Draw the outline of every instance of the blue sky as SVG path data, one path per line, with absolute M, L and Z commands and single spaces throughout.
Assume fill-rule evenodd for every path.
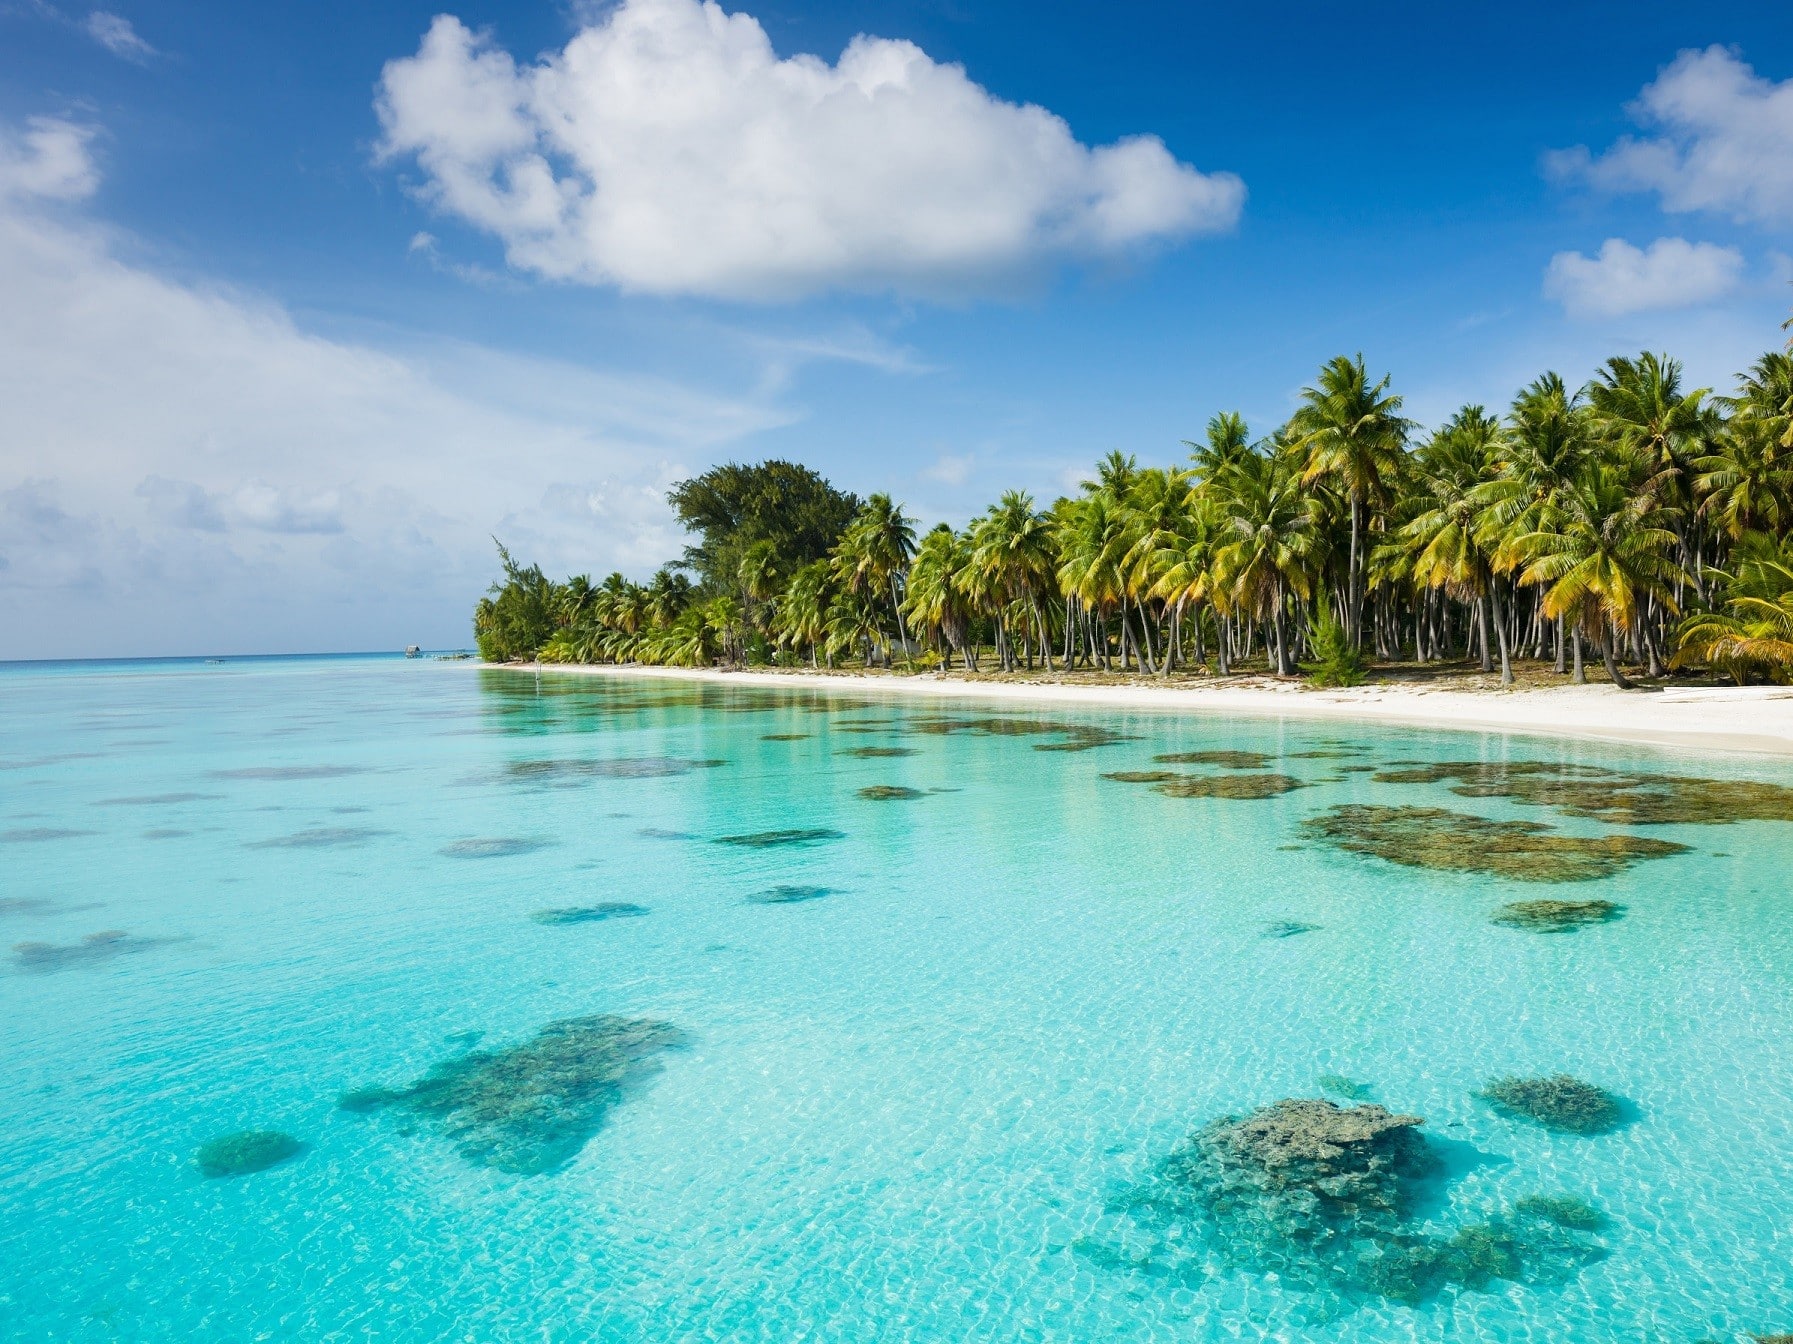
M 795 457 L 858 491 L 889 489 L 925 521 L 962 521 L 1010 485 L 1050 499 L 1111 447 L 1171 463 L 1214 411 L 1236 408 L 1267 432 L 1325 357 L 1361 350 L 1429 424 L 1470 400 L 1496 405 L 1546 367 L 1579 381 L 1607 354 L 1661 347 L 1716 386 L 1775 342 L 1793 296 L 1793 9 L 1764 3 L 1467 7 L 754 3 L 264 5 L 0 0 L 0 521 L 0 658 L 465 644 L 469 605 L 491 575 L 491 533 L 555 571 L 647 573 L 681 545 L 661 498 L 668 482 L 727 458 Z

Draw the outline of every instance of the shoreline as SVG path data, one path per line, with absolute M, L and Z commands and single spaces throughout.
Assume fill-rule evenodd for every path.
M 1321 689 L 1260 678 L 1218 685 L 1117 683 L 1089 684 L 1050 679 L 988 680 L 963 674 L 796 671 L 785 669 L 696 669 L 604 664 L 493 664 L 472 660 L 470 667 L 534 674 L 685 680 L 933 698 L 1037 703 L 1238 717 L 1344 720 L 1587 739 L 1697 751 L 1793 757 L 1793 687 L 1679 687 L 1625 692 L 1601 683 L 1506 690 L 1458 690 L 1383 682 L 1345 689 Z

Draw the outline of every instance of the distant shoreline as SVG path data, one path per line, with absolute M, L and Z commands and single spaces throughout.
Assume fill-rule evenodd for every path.
M 937 673 L 905 674 L 777 669 L 691 669 L 641 665 L 493 664 L 474 661 L 467 666 L 545 675 L 656 678 L 952 699 L 973 699 L 1267 718 L 1277 717 L 1415 725 L 1578 738 L 1701 751 L 1793 756 L 1793 687 L 1673 687 L 1660 690 L 1620 691 L 1608 684 L 1568 685 L 1500 691 L 1458 690 L 1381 682 L 1348 689 L 1321 689 L 1263 678 L 1241 678 L 1210 686 L 1186 681 L 1157 686 L 1144 677 L 1123 682 L 1086 683 L 1044 673 L 996 678 Z

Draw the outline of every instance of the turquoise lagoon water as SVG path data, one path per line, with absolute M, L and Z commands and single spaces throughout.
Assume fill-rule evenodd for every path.
M 1700 1341 L 1793 1327 L 1793 823 L 1638 828 L 1693 847 L 1595 882 L 1555 887 L 1399 866 L 1304 842 L 1300 821 L 1341 802 L 1416 804 L 1551 821 L 1573 835 L 1613 828 L 1438 785 L 1384 785 L 1343 766 L 1401 759 L 1537 759 L 1793 783 L 1786 765 L 1524 738 L 1259 719 L 1001 709 L 1084 734 L 905 733 L 920 720 L 988 717 L 989 707 L 654 681 L 543 677 L 373 658 L 10 668 L 0 673 L 0 945 L 50 944 L 0 964 L 0 1335 L 19 1340 L 943 1340 Z M 1417 1305 L 1335 1299 L 1196 1249 L 1166 1273 L 1116 1204 L 1186 1134 L 1215 1117 L 1315 1091 L 1323 1073 L 1366 1081 L 1379 1102 L 1426 1117 L 1449 1173 L 1419 1217 L 1444 1234 L 1536 1192 L 1584 1195 L 1609 1215 L 1604 1254 L 1562 1282 L 1447 1289 Z M 529 1176 L 477 1164 L 428 1121 L 338 1110 L 346 1089 L 406 1083 L 472 1048 L 503 1050 L 555 1020 L 595 1013 L 657 1019 L 686 1034 L 563 1167 Z M 1172 751 L 1261 750 L 1312 786 L 1268 799 L 1172 798 L 1100 777 Z M 1491 1075 L 1564 1070 L 1625 1097 L 1629 1123 L 1600 1138 L 1557 1134 L 1497 1114 L 1473 1095 Z M 1535 935 L 1488 923 L 1501 902 L 1543 896 L 1611 898 L 1627 916 L 1571 935 Z M 237 1179 L 203 1179 L 193 1153 L 220 1133 L 282 1129 L 307 1145 L 295 1160 Z M 549 927 L 531 912 L 612 901 L 642 905 L 647 915 Z M 785 829 L 832 831 L 801 846 L 727 846 L 718 837 Z M 754 901 L 776 887 L 827 888 L 820 900 Z M 868 801 L 877 784 L 919 795 Z

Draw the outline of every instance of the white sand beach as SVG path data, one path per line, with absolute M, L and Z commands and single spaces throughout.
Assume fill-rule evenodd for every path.
M 1322 689 L 1264 678 L 1235 678 L 1207 685 L 1185 680 L 1157 686 L 1142 678 L 1110 683 L 1048 678 L 984 677 L 936 673 L 909 675 L 883 673 L 554 664 L 540 667 L 542 674 L 647 677 L 972 700 L 1071 704 L 1176 713 L 1333 719 L 1399 723 L 1644 743 L 1695 751 L 1793 755 L 1793 687 L 1676 687 L 1622 691 L 1603 683 L 1495 690 L 1463 690 L 1425 683 L 1375 683 L 1349 689 Z M 511 665 L 515 671 L 535 671 L 534 665 Z

